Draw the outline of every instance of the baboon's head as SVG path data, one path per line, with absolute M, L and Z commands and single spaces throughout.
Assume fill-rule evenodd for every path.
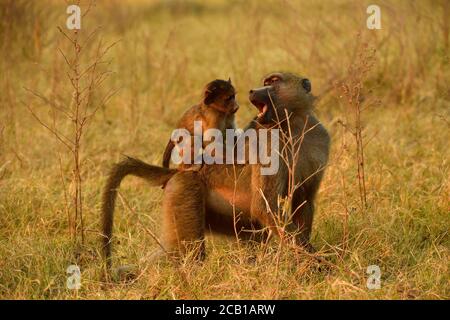
M 258 108 L 259 112 L 256 120 L 261 124 L 269 124 L 285 117 L 285 109 L 289 113 L 301 109 L 310 109 L 314 98 L 311 93 L 311 84 L 308 79 L 289 73 L 276 72 L 270 74 L 265 77 L 263 82 L 264 86 L 250 90 L 249 95 L 249 101 Z
M 207 106 L 215 109 L 221 112 L 229 114 L 233 114 L 238 110 L 239 106 L 235 98 L 236 92 L 234 87 L 231 82 L 231 78 L 228 81 L 217 79 L 206 85 L 204 92 L 203 103 Z

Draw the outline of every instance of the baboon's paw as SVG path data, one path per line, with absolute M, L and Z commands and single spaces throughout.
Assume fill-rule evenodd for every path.
M 134 265 L 123 265 L 112 269 L 111 274 L 112 280 L 115 282 L 130 282 L 136 279 L 139 273 L 138 266 Z

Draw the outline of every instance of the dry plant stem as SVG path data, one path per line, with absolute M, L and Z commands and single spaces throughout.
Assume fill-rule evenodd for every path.
M 341 176 L 342 190 L 344 203 L 343 204 L 344 208 L 344 212 L 343 233 L 343 243 L 344 251 L 346 251 L 348 244 L 349 237 L 348 236 L 348 220 L 349 216 L 348 207 L 348 202 L 347 193 L 344 174 L 341 169 Z M 342 140 L 341 149 L 344 150 L 346 149 L 345 131 L 346 129 L 343 125 L 342 130 Z
M 236 200 L 236 195 L 238 183 L 240 176 L 243 173 L 241 172 L 238 177 L 236 166 L 234 160 L 233 163 L 233 177 L 234 181 L 233 190 L 233 196 L 231 206 L 232 204 L 233 216 L 233 226 L 236 240 L 238 245 L 238 249 L 241 250 L 239 234 L 242 230 L 238 230 L 237 227 L 240 218 L 239 215 L 241 213 L 237 213 L 235 204 Z M 237 141 L 235 144 L 235 148 L 237 146 L 236 145 Z
M 363 141 L 362 112 L 367 106 L 363 108 L 362 92 L 364 79 L 372 67 L 375 59 L 374 55 L 375 50 L 369 48 L 367 44 L 363 43 L 358 45 L 355 54 L 355 59 L 348 69 L 348 76 L 347 81 L 341 84 L 342 91 L 348 101 L 348 105 L 352 114 L 351 125 L 350 127 L 348 123 L 342 125 L 350 132 L 351 132 L 355 139 L 356 151 L 357 173 L 358 184 L 361 207 L 363 212 L 367 207 L 367 196 L 365 170 L 364 144 Z M 358 42 L 360 39 L 360 35 L 358 35 Z
M 73 223 L 71 218 L 70 211 L 69 197 L 65 180 L 64 175 L 62 160 L 62 158 L 60 150 L 58 148 L 57 152 L 58 156 L 58 163 L 61 182 L 63 188 L 64 194 L 64 201 L 65 209 L 68 220 L 69 229 L 72 230 Z M 54 109 L 52 109 L 53 127 L 54 130 L 56 130 L 56 113 Z M 56 136 L 54 140 L 57 140 Z
M 75 117 L 74 121 L 75 123 L 74 131 L 75 141 L 73 152 L 74 162 L 75 167 L 74 170 L 75 194 L 73 201 L 74 201 L 75 215 L 75 221 L 78 221 L 79 216 L 81 239 L 82 245 L 84 242 L 84 229 L 83 212 L 82 189 L 82 183 L 80 163 L 80 146 L 83 127 L 83 123 L 81 120 L 80 110 L 81 106 L 80 93 L 80 82 L 79 59 L 81 48 L 78 42 L 78 31 L 75 29 L 73 42 L 75 53 L 75 59 L 72 67 L 73 69 L 74 77 L 71 81 L 74 87 L 75 103 L 75 110 L 73 113 Z M 75 229 L 75 240 L 78 233 L 78 225 L 76 222 Z
M 360 93 L 362 85 L 361 80 L 361 74 L 352 74 L 350 78 L 350 83 L 346 85 L 344 91 L 348 98 L 349 105 L 353 112 L 353 128 L 349 129 L 347 125 L 343 126 L 351 132 L 355 139 L 356 151 L 357 175 L 359 192 L 361 207 L 363 211 L 365 210 L 367 201 L 366 194 L 364 164 L 364 149 L 362 133 L 361 116 L 361 112 Z M 358 71 L 351 70 L 352 73 Z
M 63 189 L 64 195 L 64 204 L 67 217 L 68 221 L 69 230 L 73 230 L 73 223 L 71 218 L 70 209 L 69 196 L 67 187 L 64 175 L 63 165 L 61 152 L 60 152 L 59 148 L 57 149 L 59 172 L 60 178 Z M 55 111 L 61 110 L 65 111 L 62 109 L 58 109 L 55 96 L 54 94 L 51 99 L 47 99 L 49 104 L 56 107 L 51 108 L 52 122 L 52 127 L 53 131 L 57 132 L 57 112 Z M 55 63 L 52 69 L 52 92 L 54 93 L 56 92 L 57 76 L 57 68 Z M 56 143 L 58 140 L 55 135 Z M 47 98 L 43 97 L 44 101 Z M 55 52 L 55 57 L 57 54 Z
M 360 87 L 358 87 L 356 97 L 356 104 L 354 109 L 355 113 L 355 135 L 357 154 L 358 179 L 361 202 L 363 210 L 365 210 L 367 203 L 367 199 L 365 179 L 364 164 L 364 150 L 362 134 L 361 117 L 361 105 L 359 101 L 360 93 Z
M 234 162 L 233 163 L 233 172 L 234 178 L 233 197 L 232 203 L 233 217 L 233 226 L 237 243 L 238 244 L 238 248 L 240 251 L 240 245 L 239 232 L 237 229 L 237 224 L 239 220 L 239 218 L 236 213 L 236 205 L 235 207 L 236 198 L 237 182 L 238 180 L 236 172 L 236 168 Z
M 99 28 L 96 29 L 87 36 L 82 45 L 79 38 L 79 30 L 73 30 L 73 35 L 69 36 L 62 28 L 58 27 L 60 34 L 70 42 L 73 54 L 70 58 L 58 47 L 58 51 L 62 56 L 68 68 L 67 74 L 71 87 L 71 97 L 69 106 L 59 102 L 58 99 L 49 98 L 38 92 L 26 88 L 24 89 L 42 101 L 51 109 L 52 123 L 48 125 L 26 102 L 25 105 L 33 116 L 39 123 L 53 134 L 55 138 L 69 150 L 72 160 L 72 183 L 74 187 L 71 201 L 73 208 L 73 217 L 70 211 L 68 201 L 69 197 L 64 179 L 61 155 L 58 150 L 58 155 L 67 213 L 68 213 L 69 233 L 76 243 L 80 235 L 82 245 L 85 241 L 85 230 L 83 200 L 82 162 L 81 158 L 83 133 L 88 122 L 95 114 L 99 107 L 103 106 L 117 91 L 111 90 L 101 99 L 99 104 L 91 107 L 93 92 L 109 77 L 110 71 L 99 71 L 99 65 L 104 64 L 103 58 L 116 42 L 102 50 L 102 44 L 100 40 L 92 61 L 86 68 L 82 68 L 81 55 L 87 43 L 91 41 Z M 62 115 L 72 123 L 71 135 L 66 135 L 56 126 L 57 113 Z M 91 1 L 88 8 L 83 16 L 91 9 L 92 3 Z M 57 95 L 53 87 L 52 96 Z
M 346 252 L 348 245 L 349 236 L 348 223 L 349 214 L 348 209 L 348 202 L 347 198 L 346 189 L 345 179 L 343 174 L 341 171 L 342 190 L 344 201 L 345 201 L 344 206 L 345 210 L 344 211 L 343 234 L 343 238 L 342 243 L 343 241 L 343 248 L 344 252 Z

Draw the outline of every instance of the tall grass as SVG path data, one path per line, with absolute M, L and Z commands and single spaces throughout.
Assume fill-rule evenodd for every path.
M 98 1 L 82 22 L 81 39 L 100 26 L 102 44 L 118 43 L 107 53 L 109 64 L 96 71 L 115 71 L 91 96 L 90 111 L 100 106 L 82 137 L 79 172 L 82 181 L 85 245 L 79 250 L 66 231 L 71 227 L 67 218 L 71 205 L 64 195 L 70 184 L 75 158 L 55 136 L 40 124 L 25 106 L 32 106 L 37 117 L 69 136 L 76 125 L 61 112 L 52 112 L 51 103 L 67 108 L 71 107 L 73 87 L 66 74 L 72 72 L 58 49 L 69 54 L 72 44 L 56 28 L 65 25 L 67 3 L 57 1 L 33 2 L 1 0 L 0 5 L 0 73 L 0 297 L 5 298 L 278 298 L 401 298 L 449 298 L 449 199 L 448 128 L 450 100 L 448 86 L 450 76 L 448 52 L 448 1 L 381 1 L 382 31 L 366 30 L 366 8 L 369 2 L 351 1 L 221 1 Z M 285 70 L 307 75 L 317 96 L 316 112 L 332 136 L 331 157 L 318 198 L 311 242 L 327 260 L 330 268 L 319 268 L 316 260 L 287 248 L 279 251 L 279 241 L 273 240 L 261 248 L 243 246 L 230 239 L 215 236 L 207 237 L 208 257 L 203 265 L 185 264 L 177 272 L 168 264 L 155 265 L 148 262 L 151 253 L 158 245 L 153 236 L 159 233 L 161 190 L 151 189 L 138 179 L 126 180 L 121 191 L 123 205 L 117 208 L 115 265 L 137 265 L 137 277 L 130 282 L 103 282 L 99 244 L 99 215 L 100 189 L 109 166 L 123 154 L 135 155 L 153 163 L 159 163 L 165 143 L 179 114 L 199 98 L 203 85 L 212 79 L 231 77 L 237 86 L 239 104 L 238 125 L 244 126 L 256 112 L 247 100 L 248 89 L 260 85 L 262 75 L 275 70 Z M 351 107 L 336 83 L 353 85 L 348 69 L 357 59 L 358 50 L 364 42 L 376 49 L 373 67 L 358 81 L 362 109 L 360 128 L 362 140 L 355 141 L 353 134 L 339 123 L 353 127 Z M 366 205 L 363 214 L 357 173 L 355 143 L 363 149 Z M 82 288 L 77 292 L 66 289 L 66 267 L 78 263 L 82 272 Z M 366 268 L 374 264 L 381 266 L 381 290 L 368 290 Z M 96 60 L 99 38 L 83 49 L 80 65 L 89 66 Z M 120 89 L 111 99 L 103 100 L 115 89 Z M 47 99 L 36 98 L 25 87 Z

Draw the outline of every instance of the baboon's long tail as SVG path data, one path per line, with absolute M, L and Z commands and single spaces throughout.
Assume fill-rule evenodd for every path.
M 103 240 L 103 253 L 108 267 L 110 267 L 111 246 L 111 242 L 113 223 L 113 218 L 115 203 L 117 195 L 117 191 L 123 179 L 128 175 L 132 175 L 143 178 L 152 184 L 152 186 L 163 186 L 177 171 L 173 169 L 163 168 L 156 166 L 150 165 L 140 160 L 128 157 L 126 159 L 114 165 L 110 173 L 103 193 L 102 206 L 102 218 Z
M 170 161 L 171 157 L 172 151 L 175 146 L 174 142 L 171 140 L 170 139 L 165 149 L 163 156 L 163 160 L 162 164 L 164 168 L 169 168 Z

